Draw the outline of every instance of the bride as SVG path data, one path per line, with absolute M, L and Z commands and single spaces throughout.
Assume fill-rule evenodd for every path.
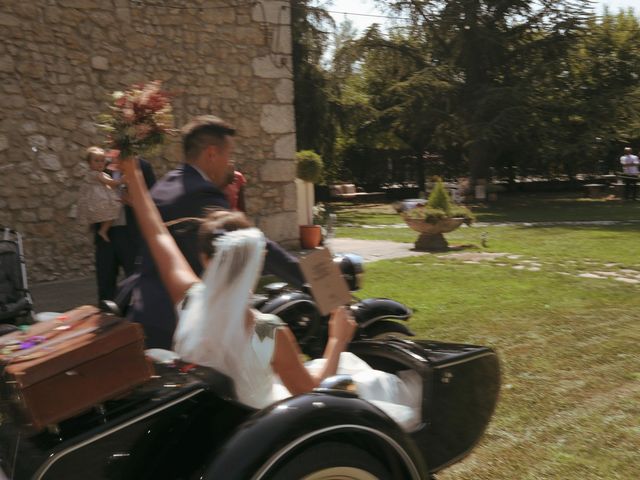
M 120 164 L 128 186 L 130 203 L 134 210 L 143 236 L 150 250 L 163 282 L 178 311 L 179 320 L 174 336 L 174 349 L 183 360 L 213 368 L 227 375 L 233 380 L 239 402 L 254 408 L 262 408 L 281 398 L 310 391 L 327 377 L 336 374 L 340 364 L 342 371 L 350 373 L 367 370 L 361 395 L 386 402 L 398 397 L 407 397 L 403 384 L 396 376 L 373 370 L 355 356 L 344 352 L 355 331 L 356 324 L 348 309 L 342 307 L 333 312 L 329 321 L 329 337 L 322 360 L 307 369 L 300 359 L 301 351 L 292 332 L 278 317 L 258 312 L 249 308 L 250 297 L 261 272 L 265 249 L 265 238 L 260 230 L 253 228 L 241 212 L 215 211 L 203 220 L 199 230 L 199 249 L 205 269 L 201 280 L 193 271 L 163 223 L 144 182 L 137 159 L 123 159 Z

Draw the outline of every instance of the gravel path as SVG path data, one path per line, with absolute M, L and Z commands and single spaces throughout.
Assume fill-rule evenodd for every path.
M 334 253 L 354 253 L 362 256 L 365 262 L 387 259 L 423 255 L 427 252 L 413 251 L 413 243 L 402 243 L 389 241 L 375 240 L 362 240 L 346 238 L 333 238 L 325 241 L 325 245 Z

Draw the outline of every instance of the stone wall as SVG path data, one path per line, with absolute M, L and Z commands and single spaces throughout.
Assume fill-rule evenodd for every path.
M 93 248 L 88 234 L 75 220 L 77 190 L 87 168 L 81 157 L 86 147 L 104 141 L 95 125 L 97 114 L 105 110 L 111 92 L 135 83 L 159 79 L 175 96 L 173 102 L 177 127 L 194 115 L 206 113 L 218 114 L 238 127 L 235 161 L 248 180 L 247 195 L 248 213 L 269 236 L 291 246 L 297 238 L 294 152 L 295 146 L 289 1 L 207 0 L 33 0 L 0 2 L 0 216 L 0 225 L 12 227 L 24 235 L 29 281 L 36 282 L 93 275 Z M 158 176 L 181 161 L 177 139 L 151 162 Z

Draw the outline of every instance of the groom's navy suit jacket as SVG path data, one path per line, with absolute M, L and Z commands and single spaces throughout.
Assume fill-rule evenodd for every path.
M 211 207 L 228 208 L 228 202 L 224 194 L 190 165 L 185 164 L 170 172 L 156 183 L 150 193 L 165 222 L 187 217 L 203 217 Z M 159 276 L 149 251 L 146 245 L 141 256 L 140 274 L 132 299 L 132 320 L 141 323 L 145 331 L 147 348 L 171 348 L 172 339 L 176 324 L 175 308 Z M 301 286 L 304 282 L 297 260 L 272 241 L 267 240 L 267 250 L 264 269 L 265 273 L 271 273 L 296 286 Z M 171 232 L 190 265 L 199 276 L 203 272 L 197 246 L 197 226 L 190 222 L 170 227 Z

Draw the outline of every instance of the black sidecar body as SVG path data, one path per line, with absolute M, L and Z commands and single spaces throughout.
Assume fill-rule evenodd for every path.
M 229 379 L 214 371 L 178 362 L 170 365 L 157 365 L 157 375 L 149 382 L 122 398 L 110 401 L 80 416 L 67 420 L 40 433 L 32 434 L 13 422 L 10 411 L 4 409 L 0 421 L 0 479 L 19 480 L 33 479 L 46 480 L 158 479 L 291 480 L 311 475 L 315 478 L 366 478 L 423 480 L 468 454 L 481 437 L 492 415 L 497 399 L 500 381 L 499 365 L 496 353 L 485 347 L 424 341 L 392 339 L 352 342 L 350 350 L 375 368 L 393 373 L 409 369 L 418 372 L 422 381 L 421 421 L 412 431 L 406 431 L 376 406 L 358 397 L 357 393 L 330 379 L 315 391 L 283 400 L 259 411 L 245 407 L 234 400 L 233 387 Z

